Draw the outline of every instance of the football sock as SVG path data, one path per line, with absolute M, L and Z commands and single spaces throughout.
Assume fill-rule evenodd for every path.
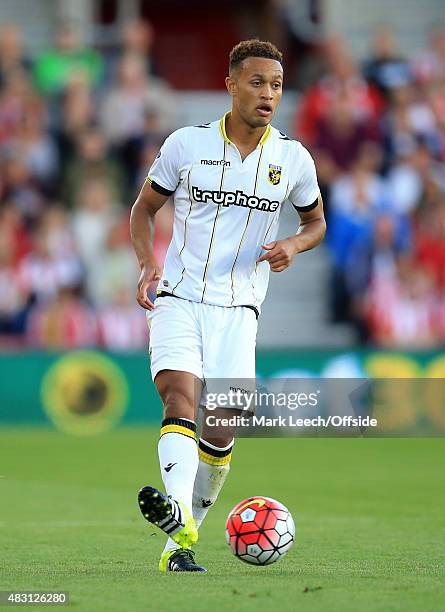
M 198 447 L 199 457 L 199 464 L 194 484 L 193 493 L 193 516 L 198 529 L 210 508 L 215 502 L 221 490 L 230 469 L 231 454 L 233 446 L 233 441 L 227 446 L 223 448 L 219 448 L 201 439 L 200 438 Z M 178 548 L 178 544 L 169 538 L 164 549 L 163 554 L 167 552 Z
M 199 462 L 198 451 L 195 438 L 196 424 L 188 419 L 169 418 L 163 419 L 158 446 L 158 451 L 161 473 L 165 488 L 167 494 L 177 501 L 185 504 L 188 509 L 192 514 L 192 504 L 193 486 Z M 163 553 L 178 548 L 178 544 L 169 538 L 165 547 Z
M 232 440 L 230 444 L 222 448 L 217 447 L 200 438 L 198 446 L 199 460 L 199 464 L 194 484 L 193 495 L 193 515 L 197 528 L 199 528 L 211 506 L 215 503 L 229 472 L 231 457 L 234 441 Z
M 158 451 L 161 473 L 167 495 L 171 496 L 175 500 L 184 504 L 192 514 L 192 492 L 198 466 L 198 452 L 195 438 L 196 424 L 190 420 L 177 418 L 163 419 L 158 446 Z

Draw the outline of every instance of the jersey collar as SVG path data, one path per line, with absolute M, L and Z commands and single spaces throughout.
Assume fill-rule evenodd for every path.
M 220 131 L 223 138 L 227 144 L 232 144 L 230 140 L 227 135 L 226 128 L 226 120 L 228 116 L 232 113 L 229 111 L 220 119 L 219 125 Z M 271 132 L 271 125 L 269 124 L 259 142 L 259 145 L 263 146 L 270 136 Z

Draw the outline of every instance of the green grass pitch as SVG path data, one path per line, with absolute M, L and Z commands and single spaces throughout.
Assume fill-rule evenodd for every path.
M 445 599 L 445 576 L 444 515 L 445 501 L 444 439 L 273 439 L 239 440 L 236 446 L 231 473 L 216 507 L 209 512 L 196 552 L 198 561 L 209 568 L 208 574 L 159 574 L 156 568 L 164 537 L 141 518 L 136 501 L 137 488 L 146 483 L 160 484 L 156 450 L 157 431 L 121 429 L 99 437 L 76 438 L 45 430 L 0 430 L 0 589 L 47 590 L 69 590 L 73 610 L 162 611 L 185 610 L 189 611 L 288 610 L 380 611 L 442 610 Z M 251 495 L 266 495 L 284 502 L 292 511 L 297 527 L 296 545 L 284 559 L 269 567 L 246 566 L 231 555 L 223 537 L 226 514 L 236 502 Z

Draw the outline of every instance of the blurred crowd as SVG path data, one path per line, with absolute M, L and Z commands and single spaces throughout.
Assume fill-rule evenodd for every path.
M 0 30 L 0 345 L 40 347 L 52 349 L 98 346 L 112 350 L 128 350 L 146 347 L 147 329 L 144 313 L 134 300 L 139 268 L 129 241 L 129 211 L 151 163 L 165 137 L 173 128 L 174 100 L 168 85 L 156 76 L 150 57 L 152 33 L 149 23 L 131 22 L 124 28 L 119 49 L 113 53 L 101 54 L 83 44 L 81 32 L 72 24 L 62 24 L 56 32 L 54 47 L 31 58 L 26 55 L 21 30 L 13 26 L 3 26 Z M 162 261 L 171 236 L 172 206 L 165 206 L 156 217 L 155 248 L 158 258 Z
M 55 35 L 53 47 L 32 57 L 27 56 L 21 30 L 9 24 L 0 28 L 0 345 L 56 349 L 98 346 L 112 350 L 142 349 L 148 340 L 144 313 L 134 299 L 139 270 L 129 238 L 129 211 L 150 165 L 166 135 L 176 128 L 174 96 L 167 83 L 158 75 L 152 58 L 153 33 L 149 23 L 136 21 L 126 24 L 118 49 L 105 53 L 86 46 L 74 24 L 61 24 Z M 445 30 L 434 31 L 425 52 L 409 58 L 400 55 L 389 29 L 379 28 L 367 60 L 360 66 L 340 39 L 329 39 L 319 49 L 323 73 L 303 90 L 296 113 L 293 135 L 306 144 L 315 156 L 328 219 L 328 245 L 332 260 L 330 299 L 333 322 L 353 322 L 359 342 L 382 346 L 435 347 L 445 342 Z M 161 263 L 171 237 L 172 207 L 169 203 L 156 215 L 155 252 Z
M 428 49 L 409 58 L 398 52 L 392 32 L 381 26 L 376 32 L 368 58 L 361 66 L 349 54 L 344 41 L 333 38 L 325 43 L 323 57 L 325 69 L 323 75 L 305 90 L 296 114 L 294 134 L 308 146 L 316 159 L 319 179 L 327 211 L 328 230 L 327 241 L 332 261 L 330 292 L 331 312 L 333 322 L 353 322 L 360 342 L 385 347 L 436 347 L 445 344 L 445 29 L 437 29 L 431 33 Z

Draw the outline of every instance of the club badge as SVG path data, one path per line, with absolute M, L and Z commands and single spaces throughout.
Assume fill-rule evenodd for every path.
M 282 167 L 270 164 L 269 163 L 268 177 L 268 181 L 273 185 L 277 185 L 280 183 Z

